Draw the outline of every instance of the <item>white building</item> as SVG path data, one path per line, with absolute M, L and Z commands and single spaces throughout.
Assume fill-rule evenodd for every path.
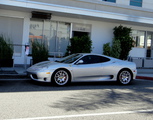
M 0 0 L 0 34 L 3 34 L 9 36 L 13 42 L 14 46 L 14 64 L 25 64 L 25 44 L 29 43 L 31 39 L 48 40 L 49 49 L 50 55 L 55 57 L 60 54 L 61 56 L 65 53 L 67 45 L 69 44 L 69 39 L 75 35 L 81 35 L 86 34 L 90 35 L 93 42 L 93 53 L 98 53 L 102 54 L 103 50 L 103 44 L 112 41 L 113 37 L 113 28 L 120 25 L 130 27 L 133 29 L 132 35 L 136 42 L 136 46 L 131 50 L 130 55 L 132 57 L 142 57 L 144 58 L 149 57 L 153 57 L 153 27 L 153 0 Z M 45 19 L 46 15 L 42 15 L 42 12 L 45 13 L 51 14 L 51 18 Z M 29 55 L 27 63 L 30 64 L 31 57 Z M 40 19 L 38 14 L 41 11 L 41 19 Z

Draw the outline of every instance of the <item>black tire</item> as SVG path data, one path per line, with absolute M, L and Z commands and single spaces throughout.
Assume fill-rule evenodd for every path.
M 60 70 L 56 70 L 53 75 L 52 80 L 53 84 L 58 85 L 56 86 L 61 86 L 68 85 L 68 83 L 69 83 L 71 78 L 70 77 L 69 71 L 68 73 L 67 71 L 63 69 L 58 69 Z
M 119 83 L 119 84 L 126 85 L 130 84 L 131 80 L 132 82 L 133 77 L 130 71 L 125 69 L 126 70 L 121 70 L 118 75 L 117 80 Z

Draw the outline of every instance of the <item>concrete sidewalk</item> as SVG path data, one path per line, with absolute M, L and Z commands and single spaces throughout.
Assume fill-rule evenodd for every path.
M 17 67 L 0 67 L 0 80 L 30 80 L 30 79 L 27 75 L 25 67 L 19 66 L 15 66 Z
M 12 74 L 17 75 L 26 75 L 26 69 L 25 68 L 21 66 L 16 66 L 18 67 L 1 67 L 0 70 L 0 75 L 14 75 Z
M 9 76 L 13 76 L 21 78 L 26 78 L 27 80 L 26 75 L 27 77 L 26 68 L 23 66 L 16 66 L 14 67 L 1 67 L 0 70 L 0 75 L 1 79 L 3 75 L 4 76 L 6 77 Z M 153 80 L 153 69 L 140 68 L 136 70 L 138 71 L 138 73 L 136 78 L 139 79 Z M 11 77 L 10 78 L 11 80 Z

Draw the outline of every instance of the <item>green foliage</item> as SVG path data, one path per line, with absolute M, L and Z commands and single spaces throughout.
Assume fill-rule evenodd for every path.
M 120 40 L 121 41 L 123 37 L 127 37 L 131 35 L 130 34 L 132 30 L 132 29 L 127 27 L 123 27 L 122 25 L 118 26 L 117 28 L 117 26 L 112 30 L 114 30 L 113 34 L 114 32 L 114 38 Z
M 110 46 L 110 43 L 107 43 L 103 45 L 103 54 L 109 56 L 111 56 L 115 58 L 119 58 L 120 56 L 121 49 L 120 46 L 120 41 L 119 40 L 115 40 L 114 38 L 112 46 Z
M 134 48 L 133 43 L 133 39 L 129 36 L 130 37 L 123 38 L 121 41 L 121 50 L 120 59 L 126 60 L 128 56 L 130 51 L 132 48 L 133 46 Z
M 120 56 L 121 51 L 121 47 L 120 40 L 115 39 L 117 40 L 115 40 L 114 38 L 112 47 L 111 52 L 111 56 L 115 58 L 119 58 Z
M 5 35 L 0 35 L 0 59 L 12 59 L 13 53 L 13 46 L 10 40 L 10 38 L 7 38 L 3 36 Z
M 117 27 L 116 27 L 112 30 L 114 30 L 114 38 L 112 46 L 110 48 L 110 43 L 108 43 L 104 44 L 103 49 L 104 52 L 102 53 L 105 55 L 111 56 L 117 58 L 124 60 L 126 60 L 132 47 L 134 47 L 133 44 L 134 42 L 131 36 L 130 35 L 130 34 L 132 30 L 131 28 L 124 27 L 121 25 Z
M 110 43 L 107 43 L 103 45 L 103 53 L 104 55 L 111 56 L 111 50 Z
M 44 61 L 47 61 L 48 59 L 49 54 L 48 56 L 49 53 L 48 50 L 48 47 L 45 46 L 45 43 L 41 43 L 36 40 L 32 42 L 32 54 L 33 64 Z
M 74 37 L 70 39 L 70 44 L 72 44 L 68 46 L 67 49 L 66 55 L 76 53 L 90 53 L 92 50 L 91 45 L 92 47 L 92 41 L 91 41 L 89 36 L 84 36 L 80 37 Z
M 123 60 L 126 60 L 129 54 L 129 53 L 133 46 L 133 42 L 134 42 L 131 36 L 130 35 L 130 34 L 132 30 L 131 28 L 124 27 L 121 25 L 119 26 L 114 28 L 114 38 L 115 40 L 119 40 L 121 45 L 121 50 L 120 57 L 119 58 Z

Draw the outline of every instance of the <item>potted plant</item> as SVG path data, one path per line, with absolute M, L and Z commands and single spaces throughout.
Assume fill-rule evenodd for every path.
M 12 60 L 13 52 L 13 46 L 9 38 L 4 37 L 4 35 L 0 35 L 0 67 L 13 67 L 13 58 Z
M 31 64 L 35 64 L 39 62 L 46 61 L 48 60 L 49 53 L 48 48 L 45 44 L 46 43 L 37 42 L 39 41 L 35 40 L 33 41 L 32 42 L 32 55 L 33 63 Z

